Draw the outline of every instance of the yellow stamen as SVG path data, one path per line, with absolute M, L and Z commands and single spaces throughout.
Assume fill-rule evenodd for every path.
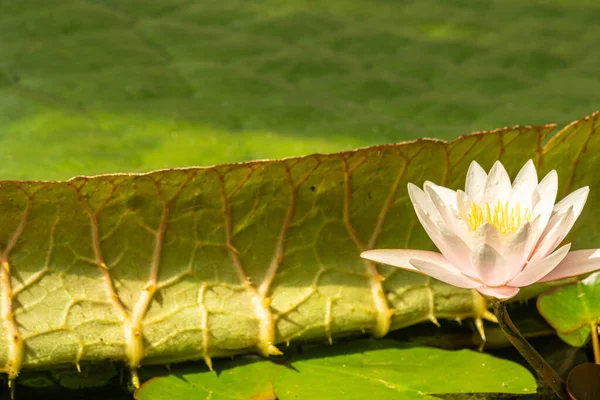
M 484 223 L 488 223 L 495 226 L 503 234 L 512 233 L 516 232 L 523 223 L 530 220 L 532 214 L 530 210 L 526 208 L 523 213 L 518 202 L 515 207 L 510 207 L 508 201 L 504 202 L 499 201 L 491 207 L 488 202 L 481 205 L 472 202 L 469 214 L 466 217 L 470 230 L 475 231 Z

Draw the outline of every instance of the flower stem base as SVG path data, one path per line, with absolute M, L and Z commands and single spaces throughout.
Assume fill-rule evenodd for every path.
M 508 314 L 505 302 L 495 300 L 491 302 L 493 310 L 498 320 L 499 325 L 508 338 L 511 343 L 520 353 L 525 359 L 561 400 L 568 400 L 569 398 L 563 381 L 559 375 L 540 355 L 523 336 L 516 327 Z

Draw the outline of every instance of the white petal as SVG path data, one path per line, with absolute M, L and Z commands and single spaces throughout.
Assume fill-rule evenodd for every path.
M 579 275 L 591 272 L 600 269 L 600 249 L 592 249 L 588 250 L 581 250 L 573 251 L 566 255 L 560 264 L 549 273 L 539 280 L 539 282 L 544 282 L 553 281 Z
M 518 288 L 506 286 L 502 286 L 500 287 L 478 287 L 477 290 L 483 295 L 488 297 L 492 297 L 501 300 L 505 300 L 514 297 L 518 293 L 520 289 Z
M 532 218 L 535 219 L 539 217 L 538 228 L 535 232 L 533 232 L 535 241 L 538 241 L 548 222 L 552 214 L 552 212 L 556 198 L 558 180 L 556 172 L 553 170 L 544 177 L 534 192 L 532 202 L 534 209 L 533 208 Z
M 428 197 L 421 189 L 413 185 L 409 185 L 409 190 L 416 214 L 423 227 L 435 245 L 449 262 L 467 273 L 472 273 L 469 257 L 471 251 L 468 245 L 459 237 L 448 228 Z
M 478 203 L 482 201 L 484 192 L 487 175 L 484 170 L 477 162 L 473 161 L 470 165 L 467 174 L 466 179 L 465 190 L 467 194 L 471 201 Z
M 439 232 L 442 237 L 442 240 L 438 248 L 447 260 L 457 269 L 464 274 L 473 277 L 477 277 L 477 274 L 470 261 L 471 249 L 461 238 L 452 232 L 442 229 Z
M 547 222 L 543 216 L 538 215 L 529 221 L 530 229 L 530 233 L 527 239 L 526 247 L 527 251 L 526 258 L 520 265 L 524 265 L 525 262 L 531 258 L 539 242 L 539 239 L 542 235 L 545 226 Z
M 436 210 L 434 215 L 430 212 L 426 211 L 426 209 L 422 207 L 422 204 L 413 203 L 413 205 L 418 219 L 428 235 L 439 249 L 440 246 L 445 247 L 443 242 L 443 238 L 440 231 L 443 230 L 445 231 L 449 230 L 445 227 L 445 224 L 439 215 Z
M 417 217 L 425 230 L 437 247 L 440 248 L 440 246 L 444 247 L 443 239 L 440 233 L 440 226 L 444 226 L 445 224 L 439 213 L 429 197 L 419 188 L 409 182 L 408 187 L 409 196 L 413 204 Z
M 538 183 L 536 168 L 531 158 L 522 168 L 519 172 L 512 185 L 512 192 L 510 202 L 513 207 L 520 203 L 520 210 L 530 209 L 531 211 L 532 206 L 531 202 L 533 193 Z
M 474 268 L 477 272 L 477 275 L 486 286 L 496 286 L 503 285 L 510 277 L 510 271 L 503 257 L 491 246 L 487 244 L 475 246 L 471 255 L 471 262 Z
M 493 205 L 499 200 L 504 202 L 509 200 L 512 190 L 510 179 L 503 165 L 498 161 L 496 161 L 488 174 L 485 185 L 483 201 L 491 205 Z
M 525 222 L 519 229 L 518 231 L 504 241 L 501 252 L 506 261 L 507 265 L 510 270 L 509 279 L 517 275 L 522 269 L 532 251 L 534 244 L 531 238 L 533 228 L 531 222 Z
M 469 215 L 470 209 L 472 203 L 468 196 L 465 192 L 461 190 L 457 190 L 457 206 L 459 214 L 464 220 Z
M 571 193 L 554 206 L 552 214 L 544 232 L 544 235 L 551 230 L 560 219 L 560 215 L 572 207 L 574 216 L 573 217 L 573 224 L 575 223 L 582 211 L 589 193 L 589 187 L 583 187 Z M 572 227 L 572 224 L 568 229 L 569 231 Z
M 472 239 L 472 235 L 466 223 L 460 215 L 458 204 L 458 196 L 457 192 L 430 182 L 425 182 L 424 189 L 427 194 L 438 211 L 446 226 L 462 239 L 465 243 L 469 244 Z
M 589 192 L 589 187 L 585 186 L 571 193 L 564 198 L 555 205 L 553 209 L 553 213 L 560 213 L 566 210 L 572 206 L 575 220 L 578 218 L 584 206 L 588 196 Z
M 421 189 L 415 185 L 409 182 L 408 186 L 408 190 L 409 196 L 416 210 L 417 206 L 422 210 L 423 214 L 428 219 L 437 222 L 441 221 L 441 217 L 437 209 L 432 202 L 429 196 Z
M 475 276 L 470 261 L 470 257 L 471 249 L 462 239 L 445 227 L 443 222 L 436 224 L 421 215 L 424 212 L 415 204 L 416 212 L 425 230 L 433 242 L 445 258 L 458 269 L 468 275 Z
M 544 258 L 549 254 L 556 249 L 566 236 L 574 224 L 574 216 L 572 208 L 569 208 L 566 212 L 553 216 L 548 226 L 540 238 L 529 261 L 529 263 L 533 264 Z M 557 220 L 553 222 L 554 218 Z
M 436 252 L 417 250 L 391 249 L 377 249 L 362 252 L 360 256 L 365 259 L 379 263 L 385 264 L 416 272 L 420 272 L 409 263 L 409 259 L 420 259 L 429 261 L 438 264 L 447 262 L 441 254 Z
M 537 282 L 551 271 L 557 267 L 562 260 L 566 257 L 571 245 L 568 244 L 560 248 L 550 255 L 537 263 L 527 265 L 524 270 L 509 282 L 509 285 L 517 287 L 522 287 L 530 285 Z
M 436 245 L 442 238 L 440 232 L 440 224 L 445 225 L 443 221 L 437 216 L 433 216 L 429 213 L 419 204 L 414 204 L 415 212 L 420 222 L 427 233 Z
M 505 240 L 503 236 L 500 232 L 497 227 L 491 224 L 486 222 L 481 225 L 475 232 L 473 242 L 473 247 L 480 245 L 487 244 L 491 246 L 496 250 L 500 251 Z
M 533 198 L 534 215 L 538 215 L 544 213 L 550 213 L 554 207 L 554 205 L 558 188 L 558 177 L 556 171 L 552 170 L 543 178 L 534 191 Z M 548 212 L 548 208 L 550 208 L 550 212 Z
M 457 222 L 458 216 L 457 195 L 455 191 L 451 190 L 428 181 L 424 185 L 424 191 L 429 197 L 432 203 L 436 208 L 442 218 L 449 228 L 453 229 Z
M 535 182 L 534 187 L 538 185 L 537 172 L 533 160 L 529 159 L 524 165 L 518 173 L 513 183 L 513 187 L 519 186 L 523 183 L 528 183 Z
M 456 191 L 452 190 L 429 181 L 424 182 L 424 191 L 431 196 L 432 192 L 433 193 L 437 194 L 444 203 L 452 209 L 456 211 L 457 209 L 457 195 Z
M 474 288 L 479 286 L 482 284 L 463 275 L 458 271 L 449 269 L 450 265 L 444 262 L 447 265 L 416 259 L 411 259 L 410 262 L 414 267 L 423 273 L 434 278 L 457 287 L 464 288 Z

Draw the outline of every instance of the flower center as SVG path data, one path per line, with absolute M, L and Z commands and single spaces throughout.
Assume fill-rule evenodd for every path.
M 484 203 L 483 205 L 479 205 L 474 202 L 471 205 L 470 211 L 467 217 L 467 222 L 471 231 L 477 230 L 482 224 L 487 223 L 496 226 L 502 235 L 516 232 L 523 222 L 530 220 L 532 214 L 530 210 L 525 208 L 522 213 L 519 202 L 515 207 L 510 207 L 508 201 L 504 202 L 499 201 L 493 207 L 488 203 Z

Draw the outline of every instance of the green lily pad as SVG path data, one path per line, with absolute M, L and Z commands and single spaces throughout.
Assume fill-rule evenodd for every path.
M 311 347 L 301 354 L 294 354 L 285 365 L 278 365 L 268 361 L 250 363 L 235 360 L 217 364 L 218 373 L 206 371 L 201 367 L 176 368 L 169 376 L 154 378 L 143 385 L 136 393 L 136 400 L 156 400 L 168 397 L 173 400 L 188 399 L 195 393 L 195 399 L 207 399 L 211 392 L 210 399 L 233 398 L 239 399 L 322 400 L 380 398 L 433 399 L 435 394 L 468 393 L 507 393 L 520 394 L 535 393 L 536 385 L 534 377 L 522 366 L 490 355 L 468 350 L 450 351 L 427 347 L 414 346 L 389 340 L 374 341 L 370 340 L 344 343 L 333 346 L 320 345 Z
M 537 306 L 540 313 L 557 332 L 564 341 L 574 346 L 582 346 L 590 339 L 590 324 L 598 324 L 600 320 L 600 273 L 597 272 L 578 282 L 569 284 L 552 289 L 540 295 L 537 301 Z
M 217 363 L 219 372 L 211 372 L 203 365 L 188 366 L 174 369 L 172 373 L 165 377 L 156 377 L 145 383 L 135 394 L 137 400 L 189 399 L 200 400 L 204 399 L 217 400 L 244 399 L 261 400 L 276 400 L 273 385 L 273 379 L 276 373 L 280 371 L 280 366 L 267 360 L 249 361 L 247 356 Z
M 590 338 L 591 329 L 589 325 L 588 325 L 571 333 L 566 334 L 562 334 L 557 332 L 558 337 L 559 337 L 566 343 L 570 345 L 575 347 L 579 347 L 583 346 L 587 343 Z

